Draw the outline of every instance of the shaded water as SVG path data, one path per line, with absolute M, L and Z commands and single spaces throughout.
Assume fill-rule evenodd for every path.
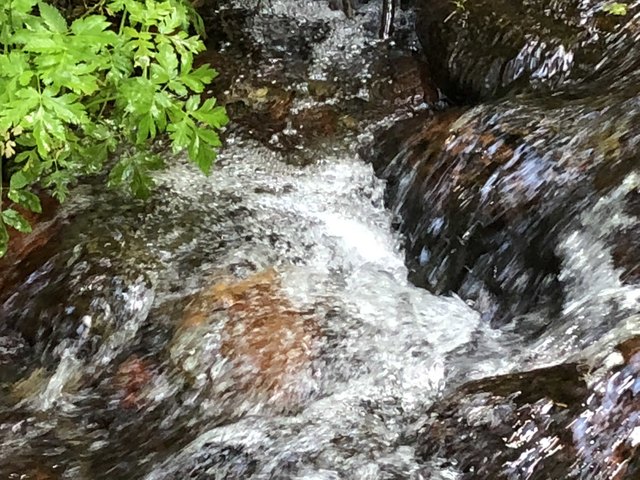
M 158 179 L 157 193 L 147 204 L 131 202 L 97 186 L 82 186 L 68 208 L 77 215 L 51 248 L 51 257 L 5 298 L 0 317 L 0 478 L 62 479 L 355 479 L 458 479 L 456 466 L 437 457 L 426 461 L 417 456 L 413 436 L 426 411 L 447 391 L 470 380 L 574 360 L 593 360 L 640 330 L 636 317 L 640 290 L 621 283 L 603 239 L 609 225 L 631 222 L 621 209 L 623 199 L 638 188 L 639 177 L 632 174 L 620 186 L 582 212 L 578 222 L 564 231 L 557 249 L 567 293 L 559 317 L 551 319 L 536 310 L 521 320 L 528 328 L 493 329 L 473 307 L 454 295 L 434 295 L 409 283 L 401 235 L 393 229 L 399 219 L 384 206 L 384 185 L 355 150 L 372 141 L 373 120 L 356 136 L 348 135 L 303 152 L 278 153 L 240 134 L 231 134 L 213 177 L 205 178 L 179 158 Z M 312 49 L 307 75 L 324 79 L 332 69 L 357 69 L 364 78 L 355 95 L 368 96 L 366 66 L 354 64 L 375 41 L 376 28 L 369 28 L 377 9 L 367 5 L 362 16 L 349 20 L 317 2 L 265 2 L 259 24 L 273 17 L 295 25 L 304 18 L 325 19 L 330 33 Z M 261 44 L 271 41 L 253 24 Z

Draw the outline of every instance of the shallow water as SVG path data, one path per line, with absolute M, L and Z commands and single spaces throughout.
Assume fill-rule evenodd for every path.
M 316 160 L 310 164 L 273 151 L 240 135 L 230 136 L 213 175 L 207 179 L 178 157 L 157 179 L 157 192 L 147 204 L 132 202 L 93 184 L 80 187 L 67 208 L 77 216 L 52 248 L 51 257 L 6 299 L 0 310 L 0 477 L 33 479 L 355 479 L 459 479 L 454 466 L 435 458 L 426 465 L 416 457 L 411 439 L 416 424 L 441 395 L 466 381 L 573 360 L 592 359 L 640 330 L 633 314 L 639 309 L 640 289 L 621 284 L 602 239 L 610 225 L 630 221 L 619 208 L 624 195 L 638 187 L 638 176 L 630 175 L 623 185 L 582 214 L 574 232 L 568 229 L 557 249 L 568 294 L 559 320 L 534 311 L 510 328 L 492 329 L 473 307 L 454 295 L 434 295 L 409 283 L 401 235 L 394 228 L 398 220 L 384 205 L 384 185 L 355 150 L 371 141 L 377 123 L 364 128 L 359 137 L 345 137 L 298 154 Z M 325 76 L 329 64 L 350 69 L 366 43 L 375 44 L 376 30 L 370 28 L 373 6 L 357 19 L 347 19 L 315 2 L 263 2 L 284 19 L 322 18 L 334 24 L 328 37 L 312 52 L 309 76 Z M 254 349 L 274 350 L 273 341 L 293 343 L 274 364 L 286 366 L 286 373 L 251 361 Z M 289 338 L 250 341 L 256 319 L 284 319 L 276 333 Z M 201 318 L 190 313 L 203 295 L 215 306 Z
M 606 281 L 604 273 L 593 268 L 602 252 L 568 246 L 580 241 L 578 235 L 566 238 L 566 273 L 581 282 L 575 289 L 583 294 L 569 299 L 565 307 L 567 322 L 549 330 L 530 347 L 523 336 L 491 329 L 460 298 L 434 295 L 408 284 L 399 237 L 392 229 L 392 215 L 382 206 L 383 184 L 373 176 L 372 169 L 348 149 L 318 153 L 318 163 L 305 168 L 291 166 L 263 147 L 232 139 L 214 176 L 205 179 L 189 166 L 178 162 L 159 178 L 161 193 L 147 206 L 131 207 L 108 194 L 82 197 L 88 208 L 76 223 L 102 226 L 90 236 L 72 230 L 65 238 L 50 266 L 45 264 L 4 306 L 5 317 L 15 329 L 4 329 L 3 339 L 36 327 L 43 334 L 29 337 L 23 350 L 9 351 L 2 368 L 20 372 L 4 384 L 2 415 L 3 446 L 0 456 L 3 475 L 21 474 L 32 465 L 58 466 L 61 478 L 242 478 L 407 478 L 420 467 L 402 436 L 444 389 L 467 380 L 552 363 L 577 354 L 605 332 L 615 340 L 613 305 L 637 307 L 639 290 Z M 184 316 L 184 298 L 222 276 L 245 277 L 275 266 L 283 295 L 298 311 L 311 311 L 321 331 L 312 364 L 286 382 L 296 401 L 250 390 L 229 398 L 227 360 L 210 352 L 219 349 L 216 323 L 183 343 L 175 329 Z M 145 366 L 134 407 L 123 403 L 117 368 L 134 354 Z M 197 381 L 188 381 L 183 358 L 191 355 Z M 629 335 L 628 325 L 619 338 Z

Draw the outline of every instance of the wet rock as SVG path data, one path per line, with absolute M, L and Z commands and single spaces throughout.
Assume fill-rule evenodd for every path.
M 354 0 L 329 0 L 329 5 L 331 9 L 336 10 L 340 10 L 344 12 L 347 17 L 352 17 L 354 13 L 354 8 L 353 4 Z
M 0 313 L 6 320 L 5 327 L 17 332 L 33 347 L 33 353 L 39 355 L 39 362 L 48 363 L 65 355 L 69 347 L 81 357 L 87 359 L 100 352 L 108 358 L 112 356 L 117 343 L 125 341 L 128 335 L 133 335 L 146 316 L 153 300 L 153 291 L 147 279 L 140 273 L 131 277 L 122 271 L 122 277 L 116 273 L 116 266 L 105 262 L 101 264 L 79 262 L 74 269 L 68 269 L 64 256 L 60 255 L 52 259 L 34 279 L 31 287 L 42 295 L 36 301 L 29 298 L 33 290 L 18 291 L 0 306 Z M 85 268 L 84 275 L 73 276 Z M 60 298 L 65 300 L 52 302 L 50 298 Z M 23 309 L 17 309 L 16 305 L 24 305 Z M 113 273 L 105 274 L 111 268 Z
M 614 266 L 621 270 L 621 280 L 627 284 L 634 284 L 640 282 L 640 189 L 637 188 L 627 195 L 627 208 L 624 214 L 629 216 L 631 221 L 629 225 L 612 233 L 613 255 L 612 255 Z
M 246 9 L 218 5 L 210 11 L 204 7 L 207 23 L 212 21 L 208 49 L 199 56 L 198 63 L 209 63 L 222 72 L 205 95 L 214 95 L 221 104 L 225 105 L 232 121 L 227 131 L 240 132 L 258 140 L 270 149 L 287 152 L 297 152 L 314 143 L 350 134 L 357 126 L 348 126 L 339 118 L 350 117 L 359 121 L 372 118 L 382 118 L 400 109 L 409 110 L 434 103 L 438 96 L 421 59 L 393 43 L 383 45 L 362 43 L 364 39 L 354 38 L 353 51 L 362 51 L 351 61 L 341 60 L 334 62 L 324 56 L 337 55 L 330 49 L 339 49 L 350 53 L 348 34 L 336 20 L 336 15 L 318 5 L 311 10 L 323 20 L 304 17 L 310 14 L 307 6 L 300 6 L 301 17 L 295 17 L 294 12 L 282 12 L 279 5 L 271 9 L 266 3 Z M 345 43 L 337 46 L 332 44 L 337 41 Z
M 151 382 L 153 375 L 150 364 L 143 359 L 133 355 L 126 360 L 119 366 L 115 376 L 115 387 L 119 390 L 121 398 L 121 403 L 124 408 L 138 409 L 144 406 L 143 390 Z
M 269 1 L 227 3 L 215 1 L 198 9 L 204 20 L 206 32 L 211 42 L 222 44 L 232 44 L 241 48 L 252 55 L 272 59 L 278 59 L 284 62 L 286 66 L 295 68 L 296 64 L 306 61 L 314 44 L 322 41 L 331 28 L 324 19 L 304 15 L 289 15 L 272 7 Z
M 640 380 L 640 354 L 636 352 L 626 359 L 625 364 L 608 371 L 602 378 L 587 385 L 584 379 L 585 369 L 575 364 L 566 364 L 528 372 L 485 379 L 467 384 L 432 408 L 418 435 L 418 455 L 425 461 L 442 457 L 459 472 L 461 479 L 474 479 L 545 480 L 551 478 L 609 480 L 635 479 L 640 471 L 637 451 L 640 422 L 639 384 Z
M 41 194 L 42 214 L 37 214 L 26 211 L 14 205 L 6 205 L 6 207 L 17 208 L 32 225 L 32 233 L 19 233 L 13 229 L 9 229 L 10 238 L 9 249 L 6 255 L 0 261 L 0 269 L 3 273 L 0 277 L 0 302 L 8 294 L 12 287 L 32 273 L 39 265 L 45 261 L 47 255 L 44 248 L 60 230 L 64 224 L 65 220 L 59 210 L 59 204 L 54 198 Z
M 29 356 L 30 351 L 29 347 L 25 341 L 17 332 L 11 331 L 6 331 L 0 334 L 0 385 L 5 384 L 10 384 L 18 379 L 28 367 L 19 361 Z
M 304 136 L 307 138 L 330 137 L 336 133 L 338 126 L 338 115 L 334 107 L 328 106 L 306 109 L 293 116 L 292 122 L 292 126 Z
M 520 478 L 504 475 L 505 465 L 516 460 L 527 448 L 517 448 L 521 430 L 532 437 L 526 446 L 542 443 L 539 454 L 552 453 L 561 441 L 564 451 L 571 442 L 570 433 L 565 430 L 566 425 L 578 412 L 577 408 L 569 411 L 567 401 L 573 406 L 586 398 L 587 391 L 586 386 L 580 379 L 575 365 L 566 365 L 527 373 L 484 380 L 467 385 L 450 397 L 443 400 L 428 413 L 429 417 L 419 432 L 417 454 L 424 460 L 439 456 L 454 464 L 464 479 L 499 478 Z M 563 478 L 559 470 L 544 478 Z M 561 469 L 569 466 L 564 464 Z
M 154 292 L 142 266 L 144 249 L 139 250 L 134 246 L 136 239 L 133 235 L 124 240 L 121 229 L 113 229 L 110 221 L 120 224 L 112 211 L 105 213 L 104 203 L 96 201 L 96 210 L 112 218 L 108 221 L 98 221 L 91 213 L 77 209 L 74 219 L 48 248 L 45 257 L 26 278 L 20 281 L 7 297 L 0 302 L 0 337 L 9 337 L 24 345 L 21 354 L 12 355 L 10 365 L 0 367 L 0 375 L 12 383 L 8 386 L 15 401 L 24 401 L 35 409 L 45 411 L 67 400 L 100 375 L 136 335 L 139 328 L 146 318 L 154 298 Z M 91 232 L 92 237 L 89 241 L 83 232 Z
M 415 106 L 425 103 L 429 105 L 435 104 L 439 97 L 436 86 L 432 80 L 430 71 L 423 58 L 413 55 L 409 55 L 389 49 L 386 53 L 377 58 L 372 67 L 374 74 L 371 89 L 372 103 L 384 102 L 397 106 Z
M 321 101 L 325 101 L 331 98 L 336 96 L 340 91 L 339 85 L 334 82 L 326 80 L 314 80 L 312 79 L 307 82 L 307 87 L 310 95 L 314 100 Z
M 172 358 L 186 372 L 195 377 L 217 365 L 224 379 L 217 380 L 221 387 L 227 381 L 227 386 L 232 392 L 254 394 L 277 399 L 294 400 L 301 376 L 309 375 L 319 332 L 311 313 L 297 310 L 290 302 L 280 287 L 278 273 L 272 269 L 255 274 L 244 280 L 224 279 L 217 282 L 211 287 L 202 291 L 188 308 L 173 341 Z M 225 371 L 225 363 L 230 368 Z
M 16 473 L 8 475 L 8 479 L 13 480 L 13 479 L 20 480 L 57 480 L 62 478 L 63 472 L 56 472 L 61 468 L 49 468 L 41 466 L 37 466 L 23 473 Z
M 508 92 L 531 89 L 544 93 L 561 90 L 574 91 L 586 83 L 591 91 L 610 88 L 612 84 L 637 70 L 640 59 L 634 46 L 640 32 L 635 14 L 635 6 L 631 6 L 627 15 L 617 16 L 606 13 L 608 1 L 575 2 L 570 0 L 513 1 L 509 0 L 467 0 L 456 2 L 445 0 L 424 0 L 419 3 L 417 30 L 437 83 L 449 95 L 463 100 L 491 98 Z
M 413 282 L 436 292 L 456 292 L 466 298 L 486 305 L 482 308 L 495 324 L 503 324 L 516 316 L 542 307 L 556 313 L 563 301 L 563 290 L 559 275 L 569 253 L 558 248 L 562 238 L 589 220 L 583 218 L 600 198 L 633 181 L 628 180 L 636 168 L 634 161 L 640 136 L 631 126 L 640 115 L 639 99 L 613 95 L 565 103 L 556 98 L 542 101 L 536 97 L 520 97 L 517 104 L 510 100 L 482 105 L 466 111 L 452 110 L 436 115 L 425 115 L 401 122 L 377 137 L 375 151 L 369 154 L 377 174 L 388 181 L 386 201 L 401 219 L 401 227 L 407 238 L 407 257 Z M 611 231 L 624 231 L 630 223 L 605 214 L 601 207 L 599 225 L 610 223 L 610 229 L 583 226 L 604 249 L 612 243 L 606 240 Z M 631 200 L 614 199 L 608 208 L 617 209 Z
M 236 446 L 209 444 L 205 444 L 199 453 L 189 460 L 187 464 L 182 467 L 181 471 L 176 473 L 187 478 L 204 479 L 204 478 L 217 480 L 242 480 L 251 477 L 257 469 L 257 461 L 252 457 L 251 453 L 244 451 L 242 447 Z

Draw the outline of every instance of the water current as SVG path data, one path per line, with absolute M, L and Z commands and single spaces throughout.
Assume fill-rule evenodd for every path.
M 354 479 L 457 479 L 456 469 L 436 459 L 427 464 L 418 460 L 410 440 L 414 426 L 443 393 L 469 380 L 589 357 L 595 345 L 612 345 L 640 329 L 629 311 L 638 308 L 640 290 L 620 283 L 600 239 L 608 224 L 628 221 L 616 208 L 621 197 L 639 186 L 635 175 L 580 218 L 580 227 L 568 233 L 558 247 L 564 280 L 570 285 L 561 320 L 537 335 L 516 328 L 492 329 L 472 306 L 453 294 L 436 295 L 412 285 L 407 279 L 402 237 L 394 227 L 398 220 L 384 205 L 384 184 L 358 153 L 378 124 L 372 123 L 356 135 L 341 137 L 300 154 L 315 161 L 298 162 L 238 133 L 229 136 L 211 178 L 204 177 L 182 159 L 173 157 L 167 170 L 158 176 L 156 193 L 148 203 L 130 202 L 96 184 L 80 186 L 66 209 L 75 216 L 51 249 L 50 257 L 6 298 L 0 312 L 0 478 L 31 479 Z M 265 13 L 283 18 L 321 18 L 331 26 L 330 34 L 314 48 L 308 76 L 322 78 L 329 64 L 349 67 L 362 49 L 377 42 L 375 29 L 366 27 L 379 12 L 373 4 L 352 20 L 318 2 L 280 2 L 262 4 Z M 547 325 L 547 319 L 532 312 L 526 324 Z

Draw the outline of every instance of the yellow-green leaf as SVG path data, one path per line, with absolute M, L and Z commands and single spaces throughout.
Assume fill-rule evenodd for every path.
M 31 227 L 29 223 L 20 213 L 13 209 L 7 209 L 2 212 L 2 218 L 4 223 L 23 233 L 31 233 Z

